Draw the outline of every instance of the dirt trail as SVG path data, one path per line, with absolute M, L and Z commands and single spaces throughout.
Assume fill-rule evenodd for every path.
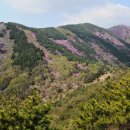
M 112 75 L 109 71 L 108 73 L 102 75 L 98 78 L 96 79 L 92 82 L 89 84 L 94 84 L 98 82 L 102 82 L 106 80 L 107 78 L 112 77 Z
M 106 78 L 111 77 L 112 74 L 108 72 L 107 74 L 102 75 L 97 79 L 100 81 L 104 81 Z

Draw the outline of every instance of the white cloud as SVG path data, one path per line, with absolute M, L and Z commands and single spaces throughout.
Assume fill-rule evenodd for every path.
M 2 0 L 7 2 L 5 3 L 9 5 L 8 6 L 15 9 L 15 11 L 19 12 L 20 11 L 24 13 L 25 15 L 28 14 L 48 14 L 48 18 L 51 19 L 52 15 L 57 16 L 57 17 L 55 20 L 53 16 L 52 22 L 53 21 L 56 22 L 56 19 L 61 20 L 64 18 L 64 22 L 63 22 L 59 25 L 66 24 L 84 23 L 89 22 L 87 23 L 92 23 L 98 25 L 102 27 L 108 27 L 119 24 L 125 24 L 130 25 L 129 21 L 130 17 L 130 7 L 124 6 L 120 4 L 117 3 L 120 1 L 116 0 Z M 115 2 L 115 3 L 112 2 L 116 1 Z M 43 15 L 42 15 L 43 17 L 45 16 Z
M 123 24 L 125 24 L 130 25 L 130 7 L 125 6 L 118 4 L 107 4 L 104 6 L 99 6 L 88 9 L 83 9 L 80 13 L 76 14 L 73 14 L 66 16 L 65 21 L 61 24 L 71 24 L 84 23 L 88 22 L 86 23 L 92 23 L 102 27 L 110 27 L 114 25 Z
M 108 0 L 91 0 L 92 1 L 88 0 L 82 0 L 82 3 L 81 0 L 5 0 L 7 4 L 11 7 L 12 7 L 17 10 L 24 12 L 35 14 L 38 14 L 50 12 L 58 12 L 56 13 L 63 12 L 73 12 L 73 11 L 82 9 L 82 8 L 91 6 L 96 5 L 102 4 L 108 2 Z M 109 0 L 110 1 L 112 0 Z
M 47 0 L 6 0 L 7 4 L 11 7 L 19 11 L 33 14 L 40 14 L 48 12 L 48 11 L 50 7 L 49 8 Z

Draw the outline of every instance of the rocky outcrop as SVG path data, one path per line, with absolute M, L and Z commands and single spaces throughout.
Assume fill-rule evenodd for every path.
M 120 38 L 124 40 L 130 44 L 130 27 L 125 25 L 117 25 L 119 26 L 115 26 L 109 29 L 113 34 Z

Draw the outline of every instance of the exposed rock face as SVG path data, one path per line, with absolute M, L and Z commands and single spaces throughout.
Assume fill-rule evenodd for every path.
M 126 41 L 130 44 L 130 27 L 125 25 L 118 25 L 120 26 L 115 26 L 109 29 L 113 34 Z
M 65 46 L 67 48 L 69 48 L 67 49 L 71 51 L 71 52 L 80 56 L 83 56 L 84 54 L 84 53 L 79 51 L 72 45 L 71 44 L 68 40 L 56 40 L 53 42 L 57 42 L 55 43 Z
M 117 58 L 110 53 L 105 51 L 106 50 L 104 50 L 99 46 L 95 43 L 94 44 L 93 42 L 92 47 L 95 51 L 97 55 L 97 57 L 95 58 L 100 59 L 104 61 L 107 61 L 112 64 L 120 64 L 120 63 Z
M 5 33 L 4 37 L 0 37 L 0 64 L 1 66 L 4 61 L 5 60 L 12 55 L 14 42 L 13 40 L 10 40 L 9 35 L 9 31 L 6 31 L 6 35 Z
M 121 43 L 121 41 L 120 41 L 114 37 L 109 34 L 105 32 L 104 33 L 96 32 L 95 31 L 95 35 L 105 40 L 108 40 L 112 42 L 113 44 L 113 45 L 117 46 L 121 46 L 124 47 L 124 45 L 125 44 Z

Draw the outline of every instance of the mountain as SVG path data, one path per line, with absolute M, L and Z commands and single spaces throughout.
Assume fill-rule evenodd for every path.
M 15 26 L 11 28 L 17 31 L 17 27 L 24 32 L 21 33 L 25 33 L 25 34 L 27 38 L 28 42 L 32 42 L 34 46 L 40 48 L 40 50 L 47 49 L 50 53 L 63 55 L 67 57 L 68 60 L 82 61 L 89 62 L 107 62 L 111 64 L 122 64 L 122 63 L 129 66 L 130 58 L 129 59 L 130 51 L 130 45 L 125 41 L 116 37 L 108 30 L 101 28 L 91 24 L 87 24 L 69 25 L 63 26 L 56 28 L 50 27 L 52 28 L 47 28 L 39 29 L 29 28 L 22 25 L 12 23 L 8 23 L 9 26 Z M 47 61 L 46 57 L 43 58 Z M 42 52 L 46 53 L 45 51 Z
M 32 130 L 30 129 L 39 130 L 47 129 L 56 130 L 73 130 L 77 129 L 88 130 L 120 129 L 126 129 L 129 125 L 130 114 L 129 107 L 130 81 L 129 77 L 130 71 L 129 69 L 130 65 L 130 47 L 128 31 L 130 27 L 124 26 L 117 26 L 110 29 L 105 29 L 89 23 L 60 26 L 56 28 L 52 27 L 46 28 L 32 28 L 16 23 L 5 23 L 1 22 L 0 25 L 0 123 L 0 129 L 15 130 Z
M 130 27 L 125 25 L 117 25 L 119 26 L 115 26 L 109 29 L 113 34 L 122 39 L 130 44 Z

